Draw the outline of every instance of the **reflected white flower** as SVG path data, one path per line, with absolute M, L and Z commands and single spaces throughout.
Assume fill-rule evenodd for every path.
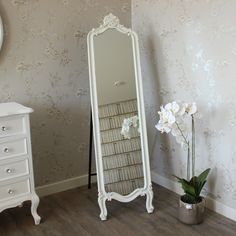
M 129 119 L 128 119 L 124 119 L 123 121 L 121 133 L 125 138 L 130 139 L 130 137 L 131 139 L 129 130 L 131 123 Z
M 132 126 L 134 127 L 138 127 L 139 125 L 139 120 L 138 116 L 134 116 L 130 118 L 129 117 L 129 121 L 130 121 Z
M 138 116 L 132 116 L 134 117 L 126 118 L 123 120 L 121 134 L 125 137 L 123 138 L 129 139 L 131 138 L 130 129 L 130 127 L 134 127 L 138 129 L 138 133 L 139 131 L 139 120 Z
M 124 137 L 126 139 L 130 139 L 131 138 L 129 130 L 124 130 L 122 129 L 121 133 Z

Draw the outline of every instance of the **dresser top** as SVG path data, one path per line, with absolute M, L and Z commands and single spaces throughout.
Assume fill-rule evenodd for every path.
M 24 114 L 33 112 L 33 110 L 32 108 L 26 107 L 22 105 L 15 102 L 11 102 L 7 103 L 0 103 L 0 117 L 2 117 L 12 115 Z

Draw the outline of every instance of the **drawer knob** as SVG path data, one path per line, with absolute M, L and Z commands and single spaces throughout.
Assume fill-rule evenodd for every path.
M 9 149 L 8 148 L 4 148 L 4 153 L 8 153 L 9 151 Z
M 4 126 L 2 126 L 1 129 L 2 131 L 6 131 L 6 127 Z
M 13 172 L 12 169 L 8 168 L 7 167 L 6 172 L 10 174 L 11 173 Z
M 11 189 L 9 189 L 8 192 L 8 194 L 13 194 L 15 192 Z

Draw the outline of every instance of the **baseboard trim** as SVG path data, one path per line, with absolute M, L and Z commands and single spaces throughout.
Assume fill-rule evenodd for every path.
M 84 176 L 80 176 L 64 180 L 50 184 L 45 185 L 37 187 L 36 186 L 36 191 L 39 196 L 41 197 L 64 191 L 82 186 L 87 185 L 88 181 L 88 175 L 82 175 Z M 96 176 L 92 176 L 92 180 L 91 181 L 92 183 L 96 182 Z
M 224 204 L 209 197 L 206 197 L 207 207 L 208 208 L 211 210 L 216 212 L 232 220 L 236 221 L 236 209 L 234 209 L 228 206 L 224 205 Z M 151 171 L 152 181 L 157 184 L 162 186 L 180 195 L 184 193 L 183 192 L 179 184 L 176 182 L 160 175 L 153 171 Z

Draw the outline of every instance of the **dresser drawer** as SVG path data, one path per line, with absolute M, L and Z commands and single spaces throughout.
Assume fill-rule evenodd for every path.
M 0 160 L 3 159 L 8 158 L 15 157 L 28 154 L 27 153 L 27 147 L 26 138 L 22 138 L 22 139 L 13 140 L 0 143 Z
M 26 159 L 24 160 L 22 160 L 6 164 L 4 164 L 0 165 L 0 181 L 10 179 L 16 177 L 18 177 L 29 174 L 28 164 L 28 160 Z
M 19 134 L 24 133 L 24 117 L 20 115 L 18 116 L 7 117 L 0 118 L 0 138 L 3 137 Z
M 28 178 L 27 180 L 22 181 L 5 185 L 1 186 L 0 187 L 0 201 L 5 200 L 12 198 L 19 197 L 17 196 L 23 195 L 29 193 L 30 193 L 30 186 Z

